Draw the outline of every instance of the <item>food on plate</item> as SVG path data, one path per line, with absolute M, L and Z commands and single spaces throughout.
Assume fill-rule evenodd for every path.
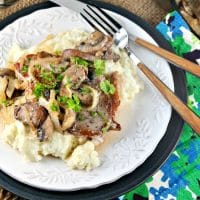
M 100 159 L 95 145 L 102 143 L 105 135 L 112 131 L 121 131 L 121 123 L 116 121 L 116 115 L 120 105 L 130 101 L 141 90 L 142 86 L 137 77 L 133 64 L 125 52 L 115 47 L 111 37 L 97 31 L 90 33 L 78 30 L 73 30 L 67 32 L 49 36 L 38 45 L 28 49 L 22 49 L 18 45 L 14 44 L 8 56 L 8 67 L 0 70 L 0 86 L 1 118 L 4 122 L 5 126 L 2 134 L 6 142 L 21 153 L 27 160 L 34 161 L 39 161 L 44 157 L 50 155 L 64 160 L 71 169 L 90 170 L 100 166 Z M 4 113 L 9 113 L 9 117 L 4 117 Z

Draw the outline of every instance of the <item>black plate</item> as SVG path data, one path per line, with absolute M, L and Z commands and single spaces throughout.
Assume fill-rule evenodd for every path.
M 139 167 L 131 173 L 121 178 L 117 181 L 113 183 L 101 186 L 95 189 L 82 190 L 73 192 L 55 192 L 42 190 L 28 186 L 17 181 L 0 171 L 0 185 L 10 191 L 18 195 L 27 199 L 36 200 L 69 200 L 73 199 L 78 200 L 102 200 L 109 199 L 120 196 L 122 194 L 130 190 L 138 185 L 158 170 L 168 157 L 174 148 L 180 136 L 184 122 L 180 118 L 175 111 L 173 111 L 167 130 L 164 136 L 160 142 L 152 155 Z M 134 22 L 140 26 L 149 33 L 160 46 L 170 51 L 172 51 L 168 44 L 160 34 L 153 28 L 140 18 L 126 10 L 109 4 L 98 1 L 92 0 L 84 0 L 84 1 L 110 10 L 120 14 L 126 17 Z M 185 102 L 187 98 L 186 90 L 185 75 L 183 71 L 177 68 L 172 65 L 170 65 L 173 75 L 175 86 L 175 92 L 177 96 Z M 34 11 L 55 6 L 55 4 L 48 2 L 46 2 L 27 8 L 16 13 L 0 23 L 0 30 L 12 22 L 16 19 L 25 15 L 29 14 Z

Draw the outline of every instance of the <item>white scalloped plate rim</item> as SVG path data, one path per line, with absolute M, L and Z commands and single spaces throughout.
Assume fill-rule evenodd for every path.
M 12 149 L 0 139 L 0 154 L 1 160 L 0 165 L 0 169 L 12 177 L 21 182 L 38 188 L 55 191 L 71 191 L 83 189 L 95 188 L 101 185 L 107 184 L 115 181 L 123 176 L 128 174 L 134 170 L 139 166 L 152 154 L 160 140 L 164 135 L 171 117 L 171 107 L 159 93 L 140 72 L 138 72 L 140 77 L 145 81 L 145 89 L 136 98 L 132 104 L 125 108 L 125 111 L 131 109 L 130 117 L 137 113 L 137 120 L 130 121 L 123 133 L 123 137 L 118 141 L 110 145 L 101 156 L 102 160 L 102 166 L 90 172 L 76 171 L 69 170 L 64 162 L 53 159 L 45 159 L 39 163 L 28 163 L 24 162 L 22 157 L 19 153 Z M 81 19 L 79 15 L 69 9 L 61 7 L 55 7 L 36 11 L 19 19 L 9 25 L 0 32 L 0 66 L 2 67 L 6 60 L 7 53 L 14 40 L 22 46 L 28 47 L 39 42 L 43 39 L 50 33 L 54 33 L 67 30 L 74 28 L 78 28 L 89 31 L 91 30 L 85 22 Z M 136 51 L 139 57 L 142 57 L 145 64 L 150 68 L 174 91 L 174 84 L 172 74 L 169 66 L 167 62 L 155 55 L 139 47 L 138 46 Z M 152 37 L 136 24 L 121 15 L 108 11 L 112 15 L 118 19 L 129 31 L 134 31 L 134 34 L 139 36 L 155 44 L 156 44 Z

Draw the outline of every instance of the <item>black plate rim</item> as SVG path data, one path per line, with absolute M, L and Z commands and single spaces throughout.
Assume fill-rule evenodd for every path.
M 95 189 L 80 190 L 73 192 L 55 192 L 37 189 L 19 182 L 10 177 L 1 171 L 0 172 L 0 185 L 10 191 L 19 196 L 23 197 L 27 199 L 36 200 L 40 199 L 41 200 L 57 199 L 58 200 L 66 199 L 87 200 L 102 200 L 114 198 L 119 196 L 124 193 L 129 191 L 135 187 L 142 183 L 159 169 L 169 156 L 175 147 L 181 134 L 182 129 L 184 124 L 183 120 L 182 120 L 173 109 L 171 118 L 166 132 L 164 136 L 151 156 L 139 167 L 133 172 L 123 177 L 116 181 L 116 182 L 101 186 Z M 93 0 L 82 0 L 82 1 L 99 6 L 104 8 L 118 13 L 126 17 L 146 30 L 160 46 L 168 50 L 173 52 L 171 48 L 167 42 L 156 29 L 152 27 L 142 19 L 134 14 L 120 7 L 115 6 L 104 2 Z M 174 80 L 175 86 L 175 92 L 177 96 L 185 102 L 187 102 L 186 82 L 185 77 L 185 72 L 177 68 L 170 64 Z M 42 9 L 48 8 L 56 6 L 56 5 L 50 2 L 44 2 L 24 9 L 8 17 L 0 23 L 0 30 L 17 19 L 24 16 L 29 14 L 37 10 Z

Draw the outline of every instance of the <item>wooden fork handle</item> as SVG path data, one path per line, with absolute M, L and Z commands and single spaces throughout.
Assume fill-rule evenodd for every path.
M 200 135 L 200 118 L 176 96 L 160 79 L 156 77 L 156 75 L 143 64 L 139 62 L 138 66 L 139 68 L 148 78 L 162 94 L 168 101 L 171 105 L 177 112 L 182 118 L 183 120 L 189 124 L 198 135 Z
M 166 59 L 170 62 L 189 72 L 190 72 L 195 75 L 199 77 L 200 77 L 200 66 L 190 61 L 178 56 L 177 55 L 170 52 L 162 48 L 156 46 L 140 38 L 136 38 L 135 41 L 135 43 L 148 49 L 160 56 Z

